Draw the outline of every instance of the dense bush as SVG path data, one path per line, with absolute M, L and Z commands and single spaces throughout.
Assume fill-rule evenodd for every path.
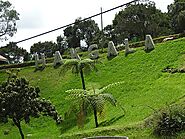
M 155 113 L 153 121 L 154 127 L 154 133 L 155 135 L 164 136 L 170 136 L 175 135 L 179 132 L 185 129 L 185 112 L 184 107 L 183 107 L 179 105 L 172 105 L 174 106 L 169 106 L 164 109 L 160 110 L 159 112 Z

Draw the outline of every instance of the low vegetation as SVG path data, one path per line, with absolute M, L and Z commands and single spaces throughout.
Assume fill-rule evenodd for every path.
M 154 123 L 153 122 L 154 127 L 154 134 L 158 135 L 159 136 L 168 136 L 168 137 L 176 135 L 181 131 L 183 131 L 185 128 L 185 111 L 183 106 L 179 105 L 173 105 L 162 109 L 154 114 L 154 119 L 153 117 Z

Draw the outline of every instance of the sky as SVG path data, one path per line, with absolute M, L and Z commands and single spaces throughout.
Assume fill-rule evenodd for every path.
M 56 28 L 72 23 L 79 17 L 85 18 L 95 14 L 100 13 L 100 9 L 102 6 L 103 11 L 107 10 L 112 8 L 126 3 L 132 0 L 15 0 L 9 0 L 20 15 L 20 19 L 17 23 L 17 33 L 11 38 L 7 41 L 1 42 L 1 47 L 7 44 L 11 41 L 16 42 L 36 35 Z M 35 43 L 40 42 L 48 41 L 52 41 L 56 42 L 56 37 L 64 33 L 62 29 L 55 32 L 29 40 L 25 42 L 19 43 L 18 46 L 23 48 L 29 51 L 31 46 Z M 104 27 L 109 24 L 112 24 L 112 20 L 114 19 L 116 13 L 117 13 L 122 9 L 120 8 L 110 12 L 103 15 L 103 25 Z M 157 8 L 164 12 L 167 12 L 167 5 L 171 4 L 175 0 L 154 0 Z M 96 21 L 100 27 L 101 20 L 100 16 L 91 19 Z

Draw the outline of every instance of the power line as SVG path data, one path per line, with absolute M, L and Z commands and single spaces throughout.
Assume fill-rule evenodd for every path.
M 43 33 L 30 37 L 19 41 L 15 42 L 17 44 L 31 39 L 44 35 L 55 31 L 59 30 L 63 28 L 65 28 L 74 24 L 76 23 L 74 22 L 69 24 L 68 24 L 57 28 Z M 99 13 L 83 19 L 78 22 L 81 22 L 87 20 L 100 15 L 111 11 L 122 7 L 138 1 L 141 1 L 139 0 L 134 0 L 129 2 L 118 6 L 105 11 Z

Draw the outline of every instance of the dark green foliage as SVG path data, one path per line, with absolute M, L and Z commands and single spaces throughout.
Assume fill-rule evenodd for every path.
M 0 55 L 4 56 L 5 57 L 9 60 L 10 63 L 21 63 L 23 61 L 29 61 L 30 59 L 29 53 L 24 49 L 17 46 L 15 43 L 11 42 L 8 44 L 9 45 L 0 48 Z
M 66 39 L 60 35 L 61 36 L 57 36 L 56 42 L 57 40 L 57 46 L 56 50 L 60 52 L 62 55 L 67 48 L 68 46 Z
M 30 51 L 31 54 L 38 53 L 38 54 L 43 53 L 44 53 L 46 57 L 53 57 L 53 54 L 56 53 L 54 52 L 58 50 L 57 44 L 51 41 L 44 41 L 46 42 L 41 42 L 35 43 L 31 46 Z
M 64 31 L 64 35 L 66 36 L 68 45 L 70 48 L 74 48 L 79 47 L 81 48 L 80 42 L 81 40 L 85 40 L 85 42 L 86 42 L 88 46 L 94 43 L 98 43 L 99 35 L 100 35 L 100 31 L 97 23 L 95 23 L 95 21 L 90 19 L 88 20 L 83 21 L 81 18 L 79 18 L 75 20 L 75 24 L 72 26 L 67 27 Z
M 174 0 L 174 4 L 173 2 L 172 4 L 168 6 L 168 13 L 170 17 L 171 21 L 171 26 L 172 28 L 175 33 L 180 33 L 184 31 L 185 31 L 185 25 L 184 27 L 185 19 L 185 0 Z
M 99 46 L 101 49 L 101 51 L 99 52 L 103 53 L 104 51 L 103 50 L 104 48 L 108 48 L 108 42 L 111 40 L 107 37 L 102 37 L 100 41 L 99 42 Z
M 19 20 L 19 13 L 17 13 L 17 12 L 9 1 L 4 1 L 0 0 L 0 16 L 1 14 L 0 19 L 0 39 L 3 40 L 3 39 L 7 40 L 9 36 L 11 37 L 15 34 L 17 30 L 16 25 L 16 21 Z
M 183 106 L 177 105 L 172 106 L 166 107 L 166 108 L 161 110 L 154 115 L 154 119 L 155 123 L 154 132 L 156 135 L 165 136 L 170 136 L 175 135 L 179 132 L 185 129 L 185 110 Z
M 113 41 L 114 43 L 113 36 L 113 28 L 114 30 L 113 25 L 106 25 L 108 26 L 104 27 L 103 32 L 105 37 Z
M 162 35 L 169 35 L 170 33 L 170 29 L 169 18 L 167 14 L 163 13 L 158 9 L 156 8 L 155 3 L 151 1 L 146 1 L 148 2 L 143 2 L 131 5 L 129 5 L 123 10 L 118 13 L 113 21 L 113 27 L 114 29 L 113 34 L 114 34 L 118 35 L 116 37 L 118 43 L 123 43 L 121 42 L 125 39 L 123 38 L 129 38 L 129 40 L 143 40 L 148 33 L 154 37 L 156 37 Z
M 61 119 L 58 114 L 55 108 L 51 103 L 51 102 L 44 99 L 39 98 L 39 94 L 40 90 L 38 87 L 34 87 L 30 86 L 28 81 L 24 78 L 17 78 L 18 72 L 19 71 L 15 70 L 14 70 L 6 72 L 9 74 L 8 80 L 4 82 L 0 85 L 0 122 L 4 122 L 4 123 L 8 122 L 9 118 L 13 120 L 14 124 L 18 127 L 22 138 L 24 138 L 21 127 L 21 121 L 24 120 L 26 124 L 30 122 L 30 117 L 34 117 L 37 118 L 41 115 L 44 115 L 52 117 L 57 123 L 60 123 Z

